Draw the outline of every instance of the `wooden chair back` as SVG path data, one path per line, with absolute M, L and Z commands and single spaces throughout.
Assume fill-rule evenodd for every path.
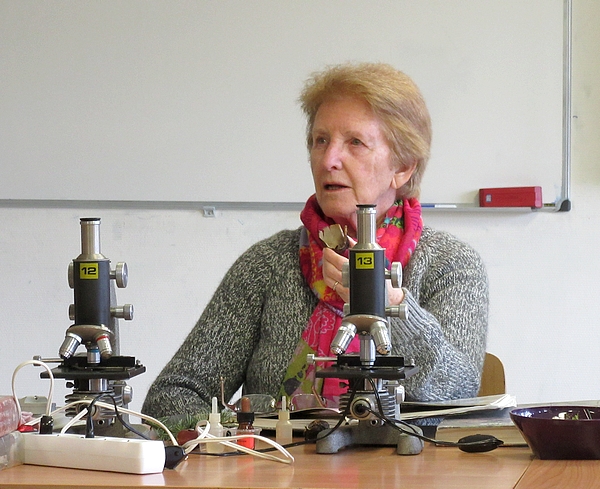
M 482 373 L 480 389 L 478 395 L 482 396 L 504 394 L 506 393 L 505 378 L 505 374 L 503 365 L 500 359 L 496 356 L 490 353 L 486 353 Z

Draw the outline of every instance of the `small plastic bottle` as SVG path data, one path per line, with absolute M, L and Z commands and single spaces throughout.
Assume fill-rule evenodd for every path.
M 278 414 L 278 420 L 276 424 L 276 442 L 282 445 L 287 445 L 292 443 L 293 435 L 292 424 L 290 420 L 290 414 L 287 409 L 286 402 L 286 398 L 287 397 L 283 396 L 281 402 L 281 409 Z
M 251 410 L 251 405 L 249 397 L 242 397 L 241 402 L 241 410 L 237 412 L 237 416 L 238 426 L 236 434 L 239 435 L 250 434 L 254 436 L 255 432 L 253 424 L 254 418 L 254 414 Z M 255 446 L 255 439 L 250 437 L 245 438 L 241 438 L 237 440 L 237 444 L 253 450 Z
M 208 418 L 210 425 L 209 433 L 217 437 L 223 437 L 223 427 L 220 422 L 220 414 L 218 410 L 217 398 L 213 396 L 212 401 L 212 410 Z M 206 452 L 214 454 L 223 453 L 225 447 L 220 443 L 213 442 L 206 444 Z

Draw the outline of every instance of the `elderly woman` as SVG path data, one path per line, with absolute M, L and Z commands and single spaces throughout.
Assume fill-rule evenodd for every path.
M 315 190 L 301 214 L 302 228 L 282 231 L 258 243 L 242 254 L 228 271 L 191 333 L 151 386 L 142 411 L 157 416 L 208 411 L 211 397 L 219 395 L 222 376 L 227 399 L 243 385 L 244 392 L 291 396 L 316 390 L 326 399 L 334 400 L 341 394 L 338 382 L 315 382 L 313 367 L 306 364 L 306 353 L 330 356 L 329 345 L 341 322 L 343 303 L 349 299 L 349 290 L 342 286 L 342 268 L 348 253 L 337 253 L 320 241 L 319 232 L 334 223 L 346 228 L 351 245 L 356 235 L 357 203 L 377 206 L 377 238 L 389 261 L 403 264 L 403 288 L 388 287 L 389 304 L 406 304 L 410 312 L 408 319 L 390 318 L 393 353 L 415 360 L 421 371 L 404 382 L 408 400 L 437 400 L 476 396 L 478 391 L 486 343 L 488 306 L 488 289 L 486 271 L 476 251 L 450 235 L 423 226 L 418 196 L 421 179 L 429 156 L 431 123 L 422 95 L 409 77 L 386 64 L 337 65 L 313 75 L 307 82 L 300 98 L 307 120 L 307 141 Z M 357 351 L 357 346 L 351 342 L 348 352 Z

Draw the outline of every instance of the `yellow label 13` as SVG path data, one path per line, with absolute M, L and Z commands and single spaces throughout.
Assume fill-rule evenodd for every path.
M 355 255 L 355 269 L 374 269 L 374 253 L 370 252 L 357 252 Z

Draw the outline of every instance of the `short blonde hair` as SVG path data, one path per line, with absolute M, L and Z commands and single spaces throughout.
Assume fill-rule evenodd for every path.
M 382 129 L 394 156 L 394 163 L 400 168 L 414 165 L 415 169 L 410 179 L 398 192 L 397 198 L 419 197 L 422 177 L 430 155 L 431 135 L 431 120 L 422 94 L 411 78 L 386 63 L 361 63 L 359 64 L 342 64 L 328 67 L 322 71 L 313 73 L 306 82 L 299 99 L 303 110 L 307 118 L 307 144 L 309 151 L 312 147 L 312 130 L 318 109 L 323 102 L 335 96 L 342 95 L 357 96 L 366 101 L 382 124 Z

